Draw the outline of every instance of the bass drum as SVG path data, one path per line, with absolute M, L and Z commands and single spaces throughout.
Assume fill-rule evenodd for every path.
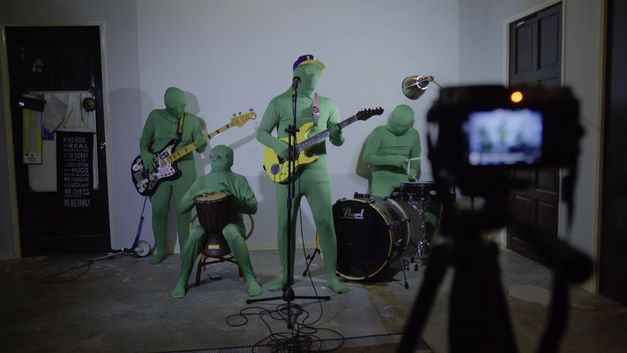
M 410 231 L 408 218 L 399 204 L 394 199 L 365 196 L 364 198 L 348 199 L 340 199 L 333 206 L 333 212 L 335 228 L 337 239 L 337 273 L 344 278 L 351 280 L 367 280 L 378 274 L 407 246 Z

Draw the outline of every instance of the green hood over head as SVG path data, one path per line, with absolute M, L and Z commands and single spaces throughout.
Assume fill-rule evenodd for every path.
M 172 115 L 178 117 L 184 112 L 186 105 L 184 92 L 178 88 L 174 87 L 168 87 L 164 95 L 164 101 L 167 111 Z
M 211 150 L 210 156 L 212 168 L 212 172 L 215 171 L 230 171 L 233 164 L 234 156 L 234 151 L 230 147 L 223 145 L 218 145 Z
M 414 112 L 410 106 L 402 104 L 404 105 L 397 105 L 390 115 L 390 117 L 386 126 L 387 129 L 396 135 L 402 135 L 406 133 L 413 125 L 414 121 Z

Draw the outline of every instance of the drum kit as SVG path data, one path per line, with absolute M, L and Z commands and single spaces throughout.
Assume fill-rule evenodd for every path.
M 340 199 L 332 206 L 337 242 L 337 272 L 342 278 L 359 281 L 372 279 L 388 267 L 394 260 L 398 260 L 404 275 L 407 268 L 403 255 L 407 251 L 413 251 L 410 260 L 418 271 L 418 264 L 424 265 L 428 259 L 431 246 L 427 223 L 427 209 L 433 210 L 433 204 L 437 210 L 436 219 L 440 216 L 440 199 L 432 182 L 405 182 L 389 197 L 379 197 L 367 194 L 355 193 L 352 199 Z M 207 234 L 207 239 L 202 251 L 206 256 L 215 257 L 225 256 L 231 252 L 221 232 L 229 218 L 229 196 L 222 191 L 195 197 L 195 203 L 198 219 Z M 404 287 L 408 287 L 406 279 Z
M 405 182 L 389 197 L 378 197 L 367 194 L 356 193 L 352 199 L 340 199 L 332 206 L 337 240 L 337 273 L 348 280 L 368 280 L 378 275 L 397 258 L 405 275 L 406 268 L 402 253 L 414 247 L 410 262 L 415 262 L 415 271 L 419 263 L 425 265 L 430 252 L 431 242 L 428 232 L 427 210 L 437 209 L 436 219 L 439 219 L 441 209 L 438 195 L 432 182 Z

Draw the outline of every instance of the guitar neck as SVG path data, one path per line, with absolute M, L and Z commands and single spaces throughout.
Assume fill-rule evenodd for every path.
M 168 163 L 172 163 L 176 161 L 193 151 L 197 146 L 197 142 L 195 142 L 187 145 L 173 153 L 165 159 Z M 227 130 L 233 126 L 232 124 L 227 124 L 203 137 L 205 141 L 209 141 L 217 135 Z
M 297 144 L 296 147 L 297 152 L 300 152 L 323 140 L 328 137 L 330 133 L 328 129 L 327 129 L 315 135 L 310 137 L 303 141 Z M 340 128 L 342 129 L 347 126 L 358 120 L 357 115 L 353 115 L 339 123 Z

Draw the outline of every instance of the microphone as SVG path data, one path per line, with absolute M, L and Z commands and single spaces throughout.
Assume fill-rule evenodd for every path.
M 297 76 L 294 76 L 293 79 L 291 88 L 292 92 L 292 95 L 294 95 L 298 88 L 298 86 L 301 80 L 301 78 Z

